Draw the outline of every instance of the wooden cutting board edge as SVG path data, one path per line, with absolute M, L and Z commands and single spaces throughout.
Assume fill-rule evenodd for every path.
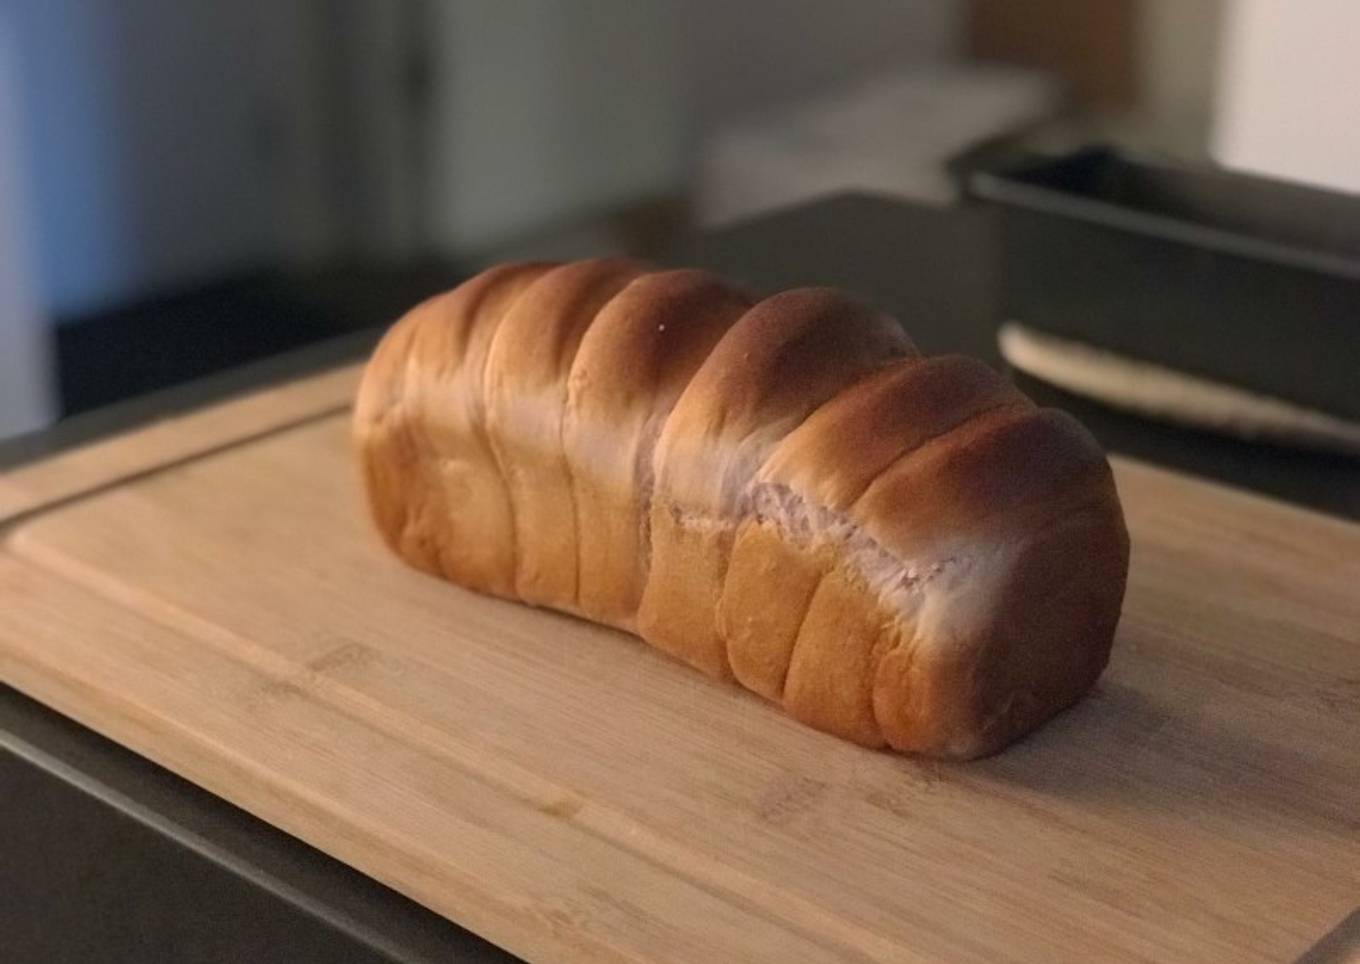
M 389 830 L 330 808 L 332 801 L 229 747 L 198 724 L 176 727 L 161 709 L 140 700 L 136 685 L 113 686 L 115 674 L 150 672 L 173 686 L 175 678 L 196 689 L 198 699 L 213 700 L 215 673 L 168 672 L 167 661 L 194 662 L 251 676 L 250 692 L 279 694 L 381 739 L 387 737 L 318 674 L 307 684 L 266 655 L 260 661 L 229 656 L 189 628 L 131 607 L 32 555 L 0 550 L 0 590 L 39 598 L 70 622 L 57 627 L 35 617 L 29 631 L 43 636 L 42 645 L 9 646 L 0 632 L 0 678 L 23 693 L 365 873 L 504 948 L 532 960 L 691 960 L 673 953 L 678 947 L 719 952 L 755 938 L 781 960 L 927 960 L 814 906 L 792 902 L 799 914 L 778 911 L 762 894 L 765 884 L 720 866 L 694 866 L 695 859 L 629 820 L 612 827 L 619 816 L 509 761 L 459 759 L 459 755 L 423 758 L 425 768 L 451 767 L 464 775 L 458 811 L 501 811 L 534 828 L 526 838 L 469 819 L 468 836 L 488 831 L 528 891 L 536 878 L 551 879 L 562 854 L 575 855 L 586 877 L 603 903 L 622 869 L 630 897 L 662 920 L 664 908 L 687 907 L 695 926 L 662 944 L 645 937 L 619 940 L 627 929 L 595 925 L 592 916 L 607 917 L 608 908 L 545 909 L 548 899 L 518 898 L 476 879 L 478 864 L 460 860 L 458 845 L 448 849 L 393 839 Z M 149 642 L 145 667 L 99 666 L 97 634 L 132 634 Z M 410 866 L 415 850 L 426 855 L 421 867 Z M 591 862 L 591 851 L 608 851 L 612 856 Z M 235 648 L 253 650 L 245 639 Z M 269 736 L 257 734 L 257 747 Z
M 322 418 L 349 410 L 364 364 L 355 363 L 235 398 L 131 430 L 0 473 L 0 528 L 10 528 L 41 510 L 136 480 L 153 473 Z
M 243 445 L 305 425 L 346 415 L 362 367 L 356 364 L 220 404 L 30 464 L 0 478 L 0 555 L 8 567 L 34 568 L 11 549 L 11 539 L 27 522 L 61 507 Z M 1111 457 L 1117 479 L 1136 474 L 1144 484 L 1169 485 L 1207 504 L 1228 502 L 1264 508 L 1283 524 L 1330 527 L 1339 526 L 1360 537 L 1359 525 L 1232 487 L 1192 478 L 1116 455 Z M 26 673 L 13 683 L 33 697 L 116 739 L 123 736 L 122 729 L 83 704 L 76 689 L 68 691 L 39 674 Z M 548 946 L 560 953 L 559 935 L 518 935 L 493 921 L 465 922 L 508 948 L 535 956 Z M 344 860 L 344 845 L 332 846 L 314 829 L 285 827 Z M 226 788 L 174 760 L 156 760 L 223 794 Z M 277 822 L 272 808 L 228 796 L 265 819 Z M 429 894 L 407 894 L 440 910 Z M 580 959 L 595 959 L 605 948 L 598 946 Z M 144 618 L 127 609 L 129 618 Z

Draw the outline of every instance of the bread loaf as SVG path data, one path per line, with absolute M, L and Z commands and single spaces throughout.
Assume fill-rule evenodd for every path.
M 735 680 L 812 726 L 863 744 L 950 758 L 971 758 L 997 750 L 1081 697 L 1106 665 L 1124 591 L 1129 543 L 1108 463 L 1088 433 L 1064 413 L 1037 408 L 985 365 L 963 357 L 922 357 L 896 322 L 829 289 L 790 290 L 758 302 L 703 271 L 658 271 L 627 260 L 604 259 L 560 265 L 519 264 L 496 267 L 408 312 L 384 337 L 365 371 L 355 410 L 355 436 L 372 513 L 387 544 L 411 565 L 476 590 L 554 608 L 637 633 L 651 644 L 717 678 Z

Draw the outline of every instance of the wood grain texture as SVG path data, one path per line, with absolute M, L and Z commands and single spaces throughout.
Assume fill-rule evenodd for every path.
M 243 440 L 258 432 L 267 431 L 344 407 L 353 397 L 363 366 L 356 363 L 159 421 L 0 474 L 0 523 L 37 508 L 98 489 L 163 465 Z
M 951 766 L 865 750 L 804 728 L 752 694 L 716 684 L 620 632 L 471 593 L 403 568 L 378 542 L 362 507 L 342 416 L 284 430 L 67 503 L 10 528 L 0 563 L 0 677 L 519 954 L 535 960 L 1293 960 L 1360 901 L 1360 527 L 1123 461 L 1114 463 L 1134 545 L 1128 597 L 1110 669 L 1091 697 L 997 758 Z

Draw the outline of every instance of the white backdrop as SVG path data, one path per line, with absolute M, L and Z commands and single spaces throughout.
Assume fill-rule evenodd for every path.
M 19 165 L 23 154 L 19 140 L 22 131 L 14 56 L 17 48 L 0 10 L 0 438 L 37 428 L 52 417 L 46 323 L 42 316 L 32 268 L 33 259 L 28 243 L 25 179 Z
M 1356 46 L 1360 36 L 1360 4 L 1352 0 L 1309 0 L 1295 3 L 1278 0 L 1237 0 L 1227 6 L 1213 152 L 1227 166 L 1350 192 L 1360 192 L 1360 60 Z

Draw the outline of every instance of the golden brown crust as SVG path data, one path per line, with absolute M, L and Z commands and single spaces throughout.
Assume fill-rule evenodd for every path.
M 1064 414 L 1038 409 L 983 364 L 959 357 L 921 359 L 895 322 L 823 288 L 785 292 L 758 304 L 701 271 L 651 272 L 633 261 L 601 260 L 561 266 L 504 265 L 416 308 L 386 335 L 365 372 L 354 427 L 372 512 L 387 543 L 410 563 L 467 586 L 573 612 L 636 631 L 654 645 L 717 677 L 734 677 L 811 726 L 869 745 L 962 759 L 989 753 L 1032 729 L 1087 691 L 1107 662 L 1124 589 L 1129 544 L 1108 464 L 1088 433 Z
M 910 637 L 890 630 L 874 684 L 875 714 L 888 743 L 898 750 L 962 759 L 986 755 L 1012 742 L 1079 698 L 1093 685 L 1107 663 L 1123 595 L 1129 543 L 1117 502 L 1106 499 L 1084 508 L 1067 510 L 1007 550 L 999 550 L 981 564 L 970 584 L 943 587 L 928 612 L 919 618 Z
M 1045 410 L 1014 412 L 976 422 L 960 433 L 958 444 L 923 448 L 876 482 L 851 511 L 868 535 L 897 555 L 907 546 L 913 603 L 887 625 L 886 655 L 875 685 L 875 705 L 888 742 L 898 749 L 964 758 L 993 751 L 1071 703 L 1094 682 L 1107 661 L 1125 585 L 1129 544 L 1108 464 L 1087 432 L 1063 412 Z
M 719 615 L 735 677 L 747 687 L 773 700 L 782 701 L 790 660 L 820 580 L 836 562 L 837 553 L 831 546 L 802 545 L 788 538 L 789 520 L 770 521 L 766 506 L 787 515 L 789 500 L 834 514 L 846 512 L 874 480 L 909 452 L 984 413 L 1031 404 L 982 363 L 956 355 L 931 358 L 907 357 L 866 378 L 824 404 L 775 448 L 756 476 L 754 513 L 743 522 L 736 536 Z M 767 607 L 762 585 L 782 600 L 779 607 Z
M 652 458 L 658 436 L 677 399 L 719 339 L 752 304 L 751 299 L 706 272 L 681 270 L 646 274 L 632 281 L 600 312 L 582 340 L 568 380 L 568 395 L 563 437 L 566 457 L 572 476 L 579 537 L 579 608 L 589 618 L 632 629 L 650 563 L 650 509 L 653 484 Z
M 916 352 L 897 322 L 830 289 L 807 288 L 787 291 L 762 301 L 743 316 L 716 345 L 679 400 L 664 427 L 655 453 L 656 484 L 652 507 L 652 556 L 650 573 L 638 613 L 638 629 L 647 641 L 715 677 L 728 678 L 733 674 L 719 617 L 719 606 L 747 486 L 772 448 L 819 406 L 856 381 L 894 360 Z
M 794 647 L 814 595 L 822 579 L 835 563 L 835 547 L 815 547 L 790 540 L 783 526 L 772 520 L 744 519 L 735 535 L 718 609 L 718 631 L 725 641 L 728 660 L 735 678 L 747 688 L 771 700 L 781 703 Z M 778 599 L 779 605 L 769 605 L 772 599 Z
M 581 341 L 599 310 L 645 269 L 638 263 L 621 259 L 600 259 L 562 265 L 542 275 L 519 297 L 501 321 L 487 356 L 485 388 L 487 434 L 509 493 L 514 523 L 515 593 L 524 601 L 576 611 L 578 549 L 573 491 L 561 437 L 567 401 L 567 378 Z
M 792 716 L 812 726 L 869 747 L 883 746 L 886 741 L 874 712 L 874 681 L 882 654 L 881 633 L 883 618 L 876 600 L 858 575 L 833 566 L 816 585 L 791 651 L 780 701 Z
M 510 503 L 487 437 L 482 382 L 490 342 L 508 308 L 551 264 L 504 264 L 485 272 L 451 292 L 432 298 L 413 309 L 384 338 L 366 369 L 356 402 L 355 429 L 370 504 L 381 533 L 392 548 L 414 565 L 480 591 L 513 596 L 513 526 Z

